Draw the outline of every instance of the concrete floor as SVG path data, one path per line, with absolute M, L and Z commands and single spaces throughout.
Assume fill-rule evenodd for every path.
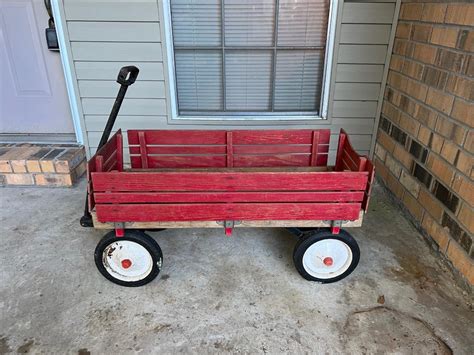
M 168 353 L 408 353 L 470 354 L 474 346 L 472 298 L 455 285 L 451 272 L 436 258 L 420 235 L 389 200 L 380 188 L 376 189 L 370 211 L 362 228 L 351 230 L 362 251 L 361 262 L 354 273 L 340 283 L 324 285 L 307 282 L 293 269 L 292 254 L 295 239 L 283 229 L 237 229 L 232 238 L 223 237 L 223 230 L 170 230 L 154 234 L 164 251 L 164 265 L 160 278 L 142 288 L 124 288 L 113 284 L 101 276 L 94 266 L 93 251 L 103 232 L 81 228 L 78 223 L 83 204 L 84 187 L 84 182 L 74 189 L 1 188 L 0 230 L 2 245 L 0 252 L 0 353 L 12 352 L 77 354 Z

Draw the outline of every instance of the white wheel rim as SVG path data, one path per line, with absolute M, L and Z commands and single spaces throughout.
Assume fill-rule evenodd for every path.
M 124 240 L 113 242 L 104 249 L 102 257 L 103 264 L 107 272 L 116 279 L 123 281 L 132 282 L 142 280 L 148 276 L 151 272 L 153 267 L 153 260 L 151 255 L 145 247 L 133 241 Z
M 309 247 L 306 250 L 303 256 L 303 267 L 308 274 L 319 279 L 330 279 L 341 275 L 350 267 L 353 257 L 352 251 L 346 243 L 336 239 L 325 239 L 314 243 Z

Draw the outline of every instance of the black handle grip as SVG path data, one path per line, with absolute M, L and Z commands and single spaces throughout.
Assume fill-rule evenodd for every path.
M 137 67 L 133 66 L 126 66 L 121 68 L 117 78 L 117 83 L 121 84 L 122 85 L 128 86 L 133 84 L 137 78 L 139 73 L 139 69 Z

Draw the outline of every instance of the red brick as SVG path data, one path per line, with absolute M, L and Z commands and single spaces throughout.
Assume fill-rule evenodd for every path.
M 381 144 L 384 148 L 384 149 L 390 153 L 392 153 L 394 148 L 395 143 L 391 137 L 384 132 L 380 130 L 379 129 L 378 134 L 377 142 Z
M 404 191 L 404 187 L 400 184 L 399 180 L 389 173 L 387 176 L 387 186 L 392 193 L 399 199 L 401 199 L 403 195 Z
M 44 186 L 67 187 L 72 186 L 72 180 L 70 175 L 66 174 L 36 174 L 35 176 L 35 180 L 36 184 L 40 186 Z
M 426 3 L 428 4 L 424 4 L 422 16 L 422 20 L 427 22 L 431 22 L 442 23 L 444 20 L 445 15 L 447 7 L 447 5 L 445 4 L 434 4 Z
M 438 66 L 449 71 L 460 72 L 463 70 L 463 67 L 466 63 L 466 55 L 462 53 L 457 52 L 446 49 L 440 48 L 437 52 L 436 58 L 434 62 Z
M 385 164 L 387 167 L 396 178 L 398 179 L 400 175 L 402 169 L 400 163 L 394 159 L 389 155 L 386 156 Z
M 449 95 L 441 91 L 436 90 L 432 88 L 430 88 L 427 95 L 426 100 L 426 104 L 427 104 L 433 107 L 446 114 L 450 113 L 453 106 L 454 98 L 452 95 Z
M 410 35 L 411 31 L 411 24 L 409 23 L 398 22 L 396 32 L 396 38 L 408 39 Z
M 419 132 L 418 135 L 418 139 L 423 145 L 428 146 L 429 142 L 430 142 L 431 134 L 432 134 L 431 130 L 423 126 L 420 126 Z
M 436 177 L 449 187 L 454 176 L 454 172 L 451 166 L 443 161 L 442 159 L 433 154 L 430 154 L 427 162 L 427 166 Z
M 455 118 L 457 120 L 469 126 L 473 127 L 474 115 L 474 104 L 470 102 L 465 101 L 461 99 L 456 98 L 454 102 L 453 108 L 451 113 L 451 117 Z
M 412 40 L 422 42 L 427 42 L 430 38 L 433 27 L 432 25 L 424 24 L 413 24 L 412 27 L 411 32 L 411 36 L 410 36 Z
M 472 130 L 471 129 L 468 133 L 466 140 L 463 146 L 467 151 L 474 154 L 474 131 Z
M 392 55 L 390 61 L 390 69 L 399 72 L 401 72 L 404 64 L 404 62 L 403 58 L 397 55 Z
M 458 173 L 457 173 L 452 183 L 452 189 L 466 201 L 469 205 L 474 207 L 474 182 L 471 180 Z
M 450 4 L 447 8 L 445 19 L 445 23 L 465 25 L 471 26 L 474 22 L 474 6 L 471 4 Z
M 33 176 L 30 174 L 6 174 L 5 177 L 5 181 L 7 185 L 33 185 L 34 183 Z
M 50 160 L 41 160 L 40 163 L 42 171 L 46 173 L 53 173 L 55 172 L 54 165 L 54 161 Z
M 12 172 L 12 169 L 9 161 L 7 160 L 0 160 L 0 173 L 8 173 Z
M 454 266 L 462 275 L 466 277 L 467 281 L 472 285 L 474 285 L 474 275 L 473 271 L 474 267 L 474 262 L 467 254 L 455 241 L 450 241 L 447 251 L 447 256 Z
M 441 203 L 430 193 L 424 189 L 421 189 L 418 196 L 418 200 L 420 203 L 429 214 L 437 221 L 441 221 L 441 218 L 443 213 L 443 209 Z
M 405 193 L 403 197 L 403 202 L 412 216 L 418 221 L 421 223 L 423 217 L 423 213 L 424 211 L 422 207 L 414 197 L 409 193 Z
M 466 153 L 460 150 L 457 158 L 456 167 L 458 169 L 465 174 L 470 177 L 473 171 L 474 163 L 474 159 Z
M 448 27 L 437 27 L 435 26 L 432 31 L 430 42 L 434 44 L 448 47 L 455 48 L 458 41 L 458 30 L 454 28 Z
M 433 239 L 437 244 L 441 252 L 445 253 L 447 249 L 450 239 L 448 234 L 446 230 L 441 227 L 429 214 L 425 213 L 423 219 L 422 226 L 425 230 Z
M 394 148 L 393 156 L 408 170 L 410 170 L 412 166 L 413 160 L 411 155 L 401 146 L 397 144 L 396 144 Z
M 401 114 L 400 116 L 399 123 L 400 128 L 406 132 L 413 136 L 417 136 L 420 125 L 418 122 L 411 117 L 405 114 Z
M 26 173 L 27 171 L 26 164 L 25 160 L 11 160 L 10 162 L 12 169 L 14 173 Z
M 415 111 L 414 116 L 418 121 L 429 127 L 434 127 L 435 124 L 437 119 L 437 113 L 435 112 L 431 109 L 426 106 L 417 104 Z
M 456 145 L 450 141 L 445 140 L 441 151 L 441 156 L 447 161 L 451 164 L 454 164 L 454 162 L 458 153 L 459 149 L 457 145 Z
M 413 58 L 414 58 L 424 63 L 430 64 L 434 64 L 436 59 L 437 53 L 437 48 L 426 44 L 416 43 L 414 49 L 413 54 Z
M 402 68 L 401 72 L 410 77 L 419 80 L 421 80 L 423 73 L 424 66 L 421 64 L 414 61 L 406 60 Z
M 407 20 L 420 20 L 422 16 L 423 8 L 423 4 L 407 3 L 402 3 L 401 8 L 400 19 Z
M 457 48 L 464 50 L 468 52 L 473 52 L 474 50 L 474 30 L 460 30 L 459 33 L 457 42 L 456 47 Z
M 466 227 L 469 232 L 469 233 L 474 234 L 474 212 L 473 208 L 464 203 L 463 203 L 460 208 L 457 216 L 459 221 Z
M 469 79 L 458 76 L 451 74 L 447 80 L 446 89 L 449 92 L 454 94 L 467 100 L 474 100 L 474 79 Z
M 35 160 L 27 160 L 26 163 L 27 168 L 28 172 L 33 173 L 41 172 L 40 164 L 39 161 Z
M 431 135 L 431 141 L 429 145 L 432 151 L 439 154 L 440 153 L 444 142 L 444 138 L 441 136 L 433 132 Z

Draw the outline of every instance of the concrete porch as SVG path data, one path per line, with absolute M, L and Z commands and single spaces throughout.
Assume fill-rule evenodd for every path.
M 361 249 L 361 261 L 355 272 L 342 282 L 326 285 L 307 282 L 294 269 L 292 255 L 295 238 L 283 229 L 237 229 L 232 238 L 225 238 L 222 230 L 170 230 L 152 234 L 162 246 L 165 264 L 158 279 L 146 286 L 134 289 L 118 287 L 101 276 L 94 265 L 93 251 L 103 232 L 80 228 L 78 220 L 82 211 L 85 185 L 84 180 L 79 186 L 68 189 L 1 188 L 0 233 L 2 237 L 0 282 L 0 353 L 69 353 L 73 354 L 172 353 L 406 353 L 469 354 L 474 346 L 472 296 L 457 286 L 452 273 L 380 187 L 376 188 L 369 212 L 362 228 L 349 230 L 358 241 Z

